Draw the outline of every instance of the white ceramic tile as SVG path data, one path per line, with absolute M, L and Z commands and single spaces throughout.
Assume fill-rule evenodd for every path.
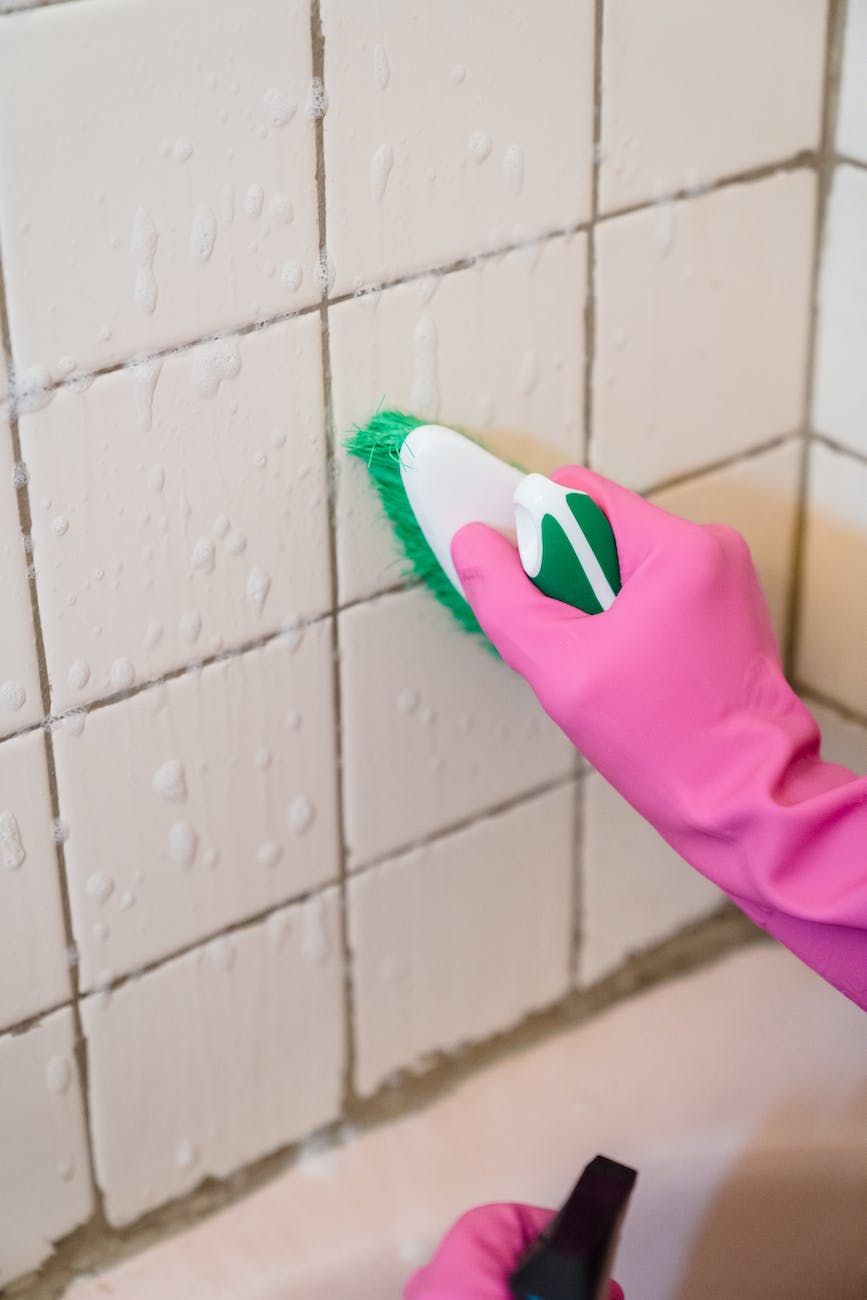
M 27 558 L 20 529 L 16 485 L 18 479 L 9 424 L 0 406 L 0 608 L 0 737 L 29 726 L 42 716 L 42 707 L 27 568 Z
M 568 785 L 361 873 L 349 883 L 349 912 L 356 1032 L 356 1086 L 369 1096 L 397 1069 L 419 1065 L 429 1053 L 449 1050 L 501 1030 L 565 994 L 569 985 L 575 789 Z
M 547 0 L 543 18 L 527 3 L 504 4 L 499 0 L 447 0 L 409 12 L 400 0 L 355 4 L 324 0 L 325 74 L 330 104 L 324 123 L 329 246 L 337 293 L 401 276 L 589 219 L 591 194 L 593 5 L 589 0 Z
M 640 489 L 801 427 L 809 314 L 815 177 L 805 169 L 605 221 L 596 232 L 596 358 L 593 389 L 594 431 L 591 455 L 595 469 Z
M 136 968 L 336 878 L 338 856 L 330 629 L 326 621 L 310 627 L 298 647 L 284 638 L 92 713 L 80 731 L 81 716 L 74 715 L 56 730 L 55 745 L 61 813 L 69 833 L 65 848 L 73 922 L 80 953 L 80 976 L 84 989 Z
M 0 1036 L 0 1112 L 3 1116 L 0 1171 L 0 1286 L 35 1268 L 51 1255 L 54 1243 L 84 1222 L 93 1209 L 85 1128 L 77 1065 L 75 1060 L 72 1012 L 63 1008 L 21 1034 Z
M 0 1029 L 23 1020 L 67 999 L 70 989 L 57 860 L 47 776 L 44 736 L 39 731 L 0 743 L 0 968 Z
M 867 586 L 867 465 L 817 442 L 811 450 L 798 631 L 797 680 L 863 715 L 867 715 L 867 602 L 863 599 Z
M 582 935 L 579 962 L 579 978 L 582 986 L 594 983 L 620 965 L 628 957 L 659 942 L 720 907 L 726 897 L 673 851 L 649 824 L 596 772 L 585 777 L 583 858 L 580 909 Z
M 794 438 L 767 452 L 752 456 L 727 467 L 695 478 L 656 494 L 652 499 L 660 506 L 695 522 L 725 524 L 738 530 L 748 541 L 779 639 L 785 639 L 794 551 L 801 443 Z
M 867 456 L 867 374 L 863 363 L 867 345 L 867 249 L 863 236 L 867 219 L 867 171 L 849 166 L 835 168 L 829 201 L 819 288 L 818 320 L 813 427 Z
M 219 1178 L 333 1120 L 339 1113 L 343 1059 L 342 967 L 336 890 L 329 890 L 303 903 L 271 914 L 264 922 L 217 938 L 105 996 L 96 993 L 81 1004 L 88 1049 L 91 1122 L 96 1169 L 110 1223 L 117 1226 L 199 1184 L 207 1175 Z
M 528 687 L 476 637 L 468 636 L 426 590 L 416 589 L 379 598 L 342 613 L 340 626 L 345 819 L 350 862 L 354 867 L 410 845 L 440 830 L 568 774 L 574 761 L 574 749 L 543 713 Z
M 730 0 L 720 5 L 697 5 L 690 0 L 606 0 L 603 26 L 600 200 L 603 212 L 705 184 L 714 179 L 782 159 L 819 146 L 827 0 L 791 4 L 790 0 Z
M 22 448 L 30 473 L 35 561 L 54 711 L 73 706 L 274 632 L 287 622 L 322 612 L 330 602 L 319 326 L 312 316 L 168 357 L 156 377 L 152 404 L 147 395 L 148 374 L 126 369 L 100 378 L 85 392 L 64 389 L 49 406 L 22 419 Z
M 85 370 L 295 308 L 319 297 L 313 268 L 318 258 L 313 125 L 304 111 L 312 76 L 309 9 L 304 0 L 252 0 L 240 7 L 231 0 L 85 0 L 7 19 L 0 44 L 0 218 L 13 349 L 18 366 L 62 373 L 71 360 Z
M 867 726 L 845 717 L 833 709 L 807 696 L 806 702 L 820 727 L 822 735 L 821 753 L 825 760 L 837 763 L 849 768 L 860 775 L 867 774 Z
M 867 85 L 863 71 L 867 65 L 867 3 L 863 0 L 848 0 L 846 8 L 842 70 L 837 120 L 836 141 L 837 151 L 867 163 Z
M 441 277 L 425 279 L 336 305 L 329 311 L 334 417 L 338 437 L 367 420 L 381 405 L 395 406 L 477 431 L 496 450 L 544 473 L 567 461 L 580 461 L 583 451 L 584 304 L 586 277 L 586 242 L 583 234 L 567 239 L 556 239 Z M 394 583 L 400 571 L 396 548 L 376 503 L 364 465 L 341 456 L 338 501 L 338 548 L 340 601 L 356 600 Z

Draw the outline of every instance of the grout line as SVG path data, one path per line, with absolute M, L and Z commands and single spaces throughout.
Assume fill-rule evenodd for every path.
M 375 869 L 400 857 L 422 850 L 431 845 L 507 813 L 549 793 L 568 787 L 571 783 L 580 783 L 589 770 L 583 766 L 577 774 L 574 770 L 564 775 L 558 776 L 521 791 L 497 803 L 478 808 L 466 816 L 439 826 L 428 834 L 401 844 L 349 868 L 349 879 L 359 878 Z
M 810 483 L 810 435 L 814 395 L 819 319 L 819 295 L 829 196 L 834 164 L 833 151 L 839 96 L 846 0 L 829 0 L 824 57 L 822 119 L 817 167 L 814 229 L 808 311 L 808 329 L 803 398 L 802 437 L 798 475 L 794 530 L 788 586 L 784 644 L 781 648 L 784 668 L 790 678 L 794 671 L 802 610 L 800 605 Z
M 0 1042 L 5 1037 L 17 1037 L 26 1033 L 31 1029 L 38 1027 L 45 1019 L 59 1011 L 72 1005 L 72 995 L 58 1002 L 53 1002 L 36 1012 L 22 1019 L 0 1028 Z
M 860 464 L 867 466 L 867 453 L 861 451 L 845 444 L 831 436 L 812 430 L 812 442 L 823 445 L 839 454 L 848 456 Z
M 867 160 L 861 159 L 843 153 L 835 152 L 831 156 L 831 161 L 834 166 L 839 165 L 843 165 L 852 167 L 862 170 L 867 170 Z
M 230 661 L 269 645 L 300 630 L 311 628 L 332 617 L 332 608 L 320 614 L 304 619 L 292 629 L 279 628 L 273 632 L 240 643 L 236 646 L 166 671 L 152 678 L 139 682 L 128 690 L 107 695 L 57 714 L 48 713 L 37 721 L 1 736 L 0 745 L 20 738 L 41 729 L 51 729 L 71 716 L 86 715 L 123 703 L 143 693 L 189 674 L 193 674 L 222 662 Z M 697 482 L 707 475 L 746 463 L 803 436 L 799 431 L 789 432 L 773 437 L 746 450 L 665 479 L 641 490 L 641 495 L 650 498 L 669 489 Z M 382 599 L 411 590 L 420 584 L 408 578 L 402 578 L 390 586 L 333 606 L 333 613 L 339 616 L 362 607 L 374 605 Z M 820 434 L 815 434 L 812 439 L 867 465 L 867 457 Z
M 339 601 L 339 581 L 337 541 L 337 452 L 333 412 L 333 393 L 330 342 L 329 300 L 325 294 L 320 309 L 322 385 L 325 426 L 329 560 L 333 618 L 331 625 L 333 714 L 337 823 L 340 946 L 343 967 L 342 990 L 344 1064 L 342 1083 L 341 1114 L 345 1113 L 354 1098 L 355 1055 L 354 1004 L 352 978 L 352 956 L 349 932 L 347 885 L 349 876 L 347 858 L 343 738 L 340 626 L 338 617 Z M 316 177 L 319 245 L 327 257 L 327 217 L 324 132 L 324 117 L 319 117 L 315 124 Z M 326 51 L 320 0 L 311 0 L 310 11 L 313 76 L 327 86 L 325 70 Z
M 103 1199 L 96 1177 L 89 1107 L 88 1080 L 88 1065 L 80 1015 L 77 970 L 72 966 L 69 971 L 74 1050 L 79 1074 L 82 1102 L 82 1115 L 88 1155 L 88 1173 L 94 1208 L 93 1219 L 105 1222 Z M 77 950 L 72 916 L 61 827 L 60 805 L 53 742 L 50 730 L 44 730 L 44 746 L 51 812 L 55 830 L 56 866 L 66 953 L 70 954 Z M 28 572 L 33 633 L 43 710 L 47 716 L 50 711 L 50 684 L 35 569 Z M 0 247 L 0 344 L 3 348 L 8 372 L 13 371 L 11 337 L 2 260 L 2 247 Z M 29 485 L 26 477 L 16 493 L 20 529 L 23 538 L 31 538 L 32 518 Z M 16 411 L 10 404 L 9 423 L 13 456 L 16 464 L 22 463 L 20 433 Z

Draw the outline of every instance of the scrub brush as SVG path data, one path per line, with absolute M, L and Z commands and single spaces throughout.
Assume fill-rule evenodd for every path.
M 451 556 L 451 541 L 458 529 L 471 522 L 482 522 L 515 539 L 525 572 L 544 594 L 594 614 L 608 609 L 621 585 L 615 541 L 607 518 L 586 493 L 563 487 L 538 474 L 528 474 L 494 456 L 477 441 L 454 430 L 430 424 L 397 410 L 379 411 L 366 426 L 358 426 L 345 443 L 347 452 L 364 460 L 405 557 L 409 572 L 421 580 L 467 632 L 484 635 L 464 595 Z

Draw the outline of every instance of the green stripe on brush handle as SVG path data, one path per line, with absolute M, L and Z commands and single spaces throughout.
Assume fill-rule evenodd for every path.
M 609 608 L 621 586 L 616 544 L 608 519 L 588 494 L 558 484 L 538 474 L 530 474 L 523 479 L 514 494 L 517 541 L 521 561 L 526 573 L 543 594 L 590 613 L 600 613 Z

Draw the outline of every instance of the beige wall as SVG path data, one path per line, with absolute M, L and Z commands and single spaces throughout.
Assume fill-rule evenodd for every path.
M 858 753 L 867 717 L 867 396 L 862 358 L 867 341 L 867 140 L 862 129 L 867 5 L 852 0 L 838 109 L 843 10 L 815 1 L 695 6 L 683 0 L 407 5 L 388 0 L 248 0 L 80 0 L 33 6 L 0 0 L 0 244 L 8 379 L 0 380 L 0 1088 L 0 1205 L 0 1283 L 39 1265 L 55 1242 L 90 1220 L 99 1239 L 197 1186 L 305 1138 L 436 1056 L 502 1032 L 717 909 L 721 895 L 690 872 L 573 754 L 504 667 L 460 634 L 424 593 L 407 588 L 360 466 L 344 462 L 340 438 L 384 401 L 469 427 L 534 468 L 582 460 L 694 519 L 730 522 L 747 534 L 797 683 L 821 699 L 830 740 Z

